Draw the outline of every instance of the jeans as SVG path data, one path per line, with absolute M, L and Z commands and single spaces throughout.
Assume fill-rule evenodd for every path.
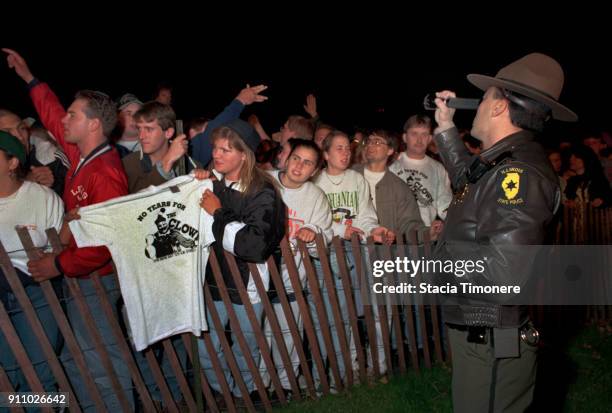
M 334 282 L 334 287 L 337 297 L 343 326 L 338 326 L 333 315 L 332 306 L 328 294 L 327 287 L 324 282 L 323 269 L 320 260 L 313 260 L 314 266 L 317 274 L 318 282 L 321 293 L 326 316 L 329 324 L 332 342 L 338 365 L 340 377 L 346 379 L 346 369 L 343 356 L 345 350 L 340 347 L 338 332 L 339 328 L 344 328 L 345 334 L 349 345 L 350 359 L 352 364 L 350 368 L 355 369 L 357 366 L 357 355 L 355 343 L 352 330 L 349 322 L 348 305 L 342 281 L 342 277 L 338 263 L 336 252 L 332 250 L 330 254 L 330 265 Z M 360 292 L 357 288 L 357 276 L 355 264 L 355 260 L 350 242 L 343 242 L 344 250 L 353 290 L 351 294 L 355 302 L 357 314 L 363 313 L 363 307 L 361 299 Z M 311 292 L 308 296 L 309 305 L 318 342 L 323 360 L 327 358 L 328 352 L 323 338 L 322 329 L 317 310 L 312 294 Z M 313 371 L 313 377 L 315 382 L 319 381 L 319 373 L 316 367 Z
M 280 330 L 291 362 L 294 374 L 297 378 L 300 364 L 299 356 L 288 324 L 287 317 L 280 303 L 274 303 L 273 307 L 280 326 Z M 280 354 L 279 347 L 280 343 L 278 343 L 273 333 L 270 321 L 266 318 L 264 322 L 264 334 L 268 343 L 271 348 L 272 357 L 283 389 L 287 390 L 291 390 L 291 386 L 284 363 Z M 300 313 L 299 306 L 297 301 L 293 301 L 289 303 L 301 337 L 303 337 L 303 319 Z M 265 364 L 262 359 L 260 366 L 260 373 L 265 385 L 268 386 L 271 380 Z M 302 346 L 301 341 L 296 345 Z
M 156 343 L 150 348 L 158 362 L 166 383 L 171 393 L 174 400 L 180 400 L 182 394 L 176 377 L 174 371 L 171 366 L 169 358 L 162 343 Z M 141 374 L 144 382 L 153 400 L 162 402 L 163 400 L 160 389 L 154 376 L 149 364 L 143 351 L 138 352 L 134 350 L 132 352 Z M 182 339 L 182 335 L 177 335 L 169 338 L 183 371 L 186 369 L 187 355 L 185 347 Z
M 132 409 L 134 409 L 131 379 L 127 364 L 123 358 L 108 320 L 103 311 L 100 300 L 96 292 L 92 279 L 81 278 L 76 280 L 84 296 L 90 312 L 95 322 L 95 326 L 101 337 L 105 348 L 111 360 L 114 372 Z M 97 351 L 94 346 L 94 342 L 89 335 L 85 326 L 85 322 L 74 298 L 69 298 L 66 304 L 66 309 L 71 326 L 85 359 L 89 372 L 96 384 L 108 411 L 121 411 L 121 406 Z M 79 370 L 69 350 L 66 346 L 62 353 L 62 360 L 67 374 L 83 411 L 95 411 L 96 407 L 88 392 Z M 116 320 L 118 319 L 118 303 L 120 296 L 119 286 L 114 276 L 110 275 L 99 278 L 105 290 Z
M 46 357 L 40 346 L 32 327 L 26 317 L 14 294 L 10 292 L 4 297 L 3 304 L 26 352 L 45 391 L 56 391 L 55 378 L 47 362 Z M 26 294 L 33 306 L 48 339 L 55 352 L 58 353 L 62 344 L 62 337 L 55 319 L 45 298 L 41 287 L 37 284 L 25 287 Z M 13 355 L 4 336 L 0 330 L 0 364 L 5 371 L 15 391 L 25 392 L 31 390 L 22 371 Z
M 210 336 L 213 346 L 230 389 L 236 397 L 243 397 L 239 388 L 236 384 L 232 376 L 224 353 L 221 349 L 221 345 L 219 334 L 225 334 L 225 331 L 217 331 L 214 327 L 210 312 L 207 312 L 207 319 L 210 330 Z M 259 366 L 260 360 L 260 350 L 256 340 L 255 334 L 247 315 L 244 305 L 238 304 L 232 304 L 235 313 L 238 319 L 239 325 L 256 366 Z M 235 358 L 245 384 L 249 393 L 255 390 L 254 379 L 251 372 L 248 367 L 245 357 L 240 347 L 234 331 L 232 331 L 232 352 Z M 202 338 L 198 342 L 201 367 L 205 373 L 210 386 L 218 392 L 221 392 L 221 386 L 213 368 L 209 353 L 207 351 Z M 222 325 L 225 326 L 228 324 L 229 316 L 223 301 L 213 301 Z M 252 304 L 257 319 L 261 320 L 263 308 L 263 304 L 260 302 L 256 304 Z

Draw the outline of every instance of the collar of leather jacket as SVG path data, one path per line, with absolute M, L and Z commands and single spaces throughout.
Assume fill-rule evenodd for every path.
M 515 148 L 533 140 L 535 135 L 529 131 L 523 130 L 505 137 L 488 149 L 482 152 L 479 156 L 486 162 L 491 162 L 504 152 L 508 151 L 512 152 Z
M 517 146 L 527 143 L 533 139 L 533 134 L 526 131 L 521 131 L 503 139 L 487 150 L 482 153 L 473 157 L 469 167 L 466 173 L 468 183 L 475 183 L 488 171 L 493 168 L 498 164 L 507 160 L 511 160 L 513 156 L 513 152 Z

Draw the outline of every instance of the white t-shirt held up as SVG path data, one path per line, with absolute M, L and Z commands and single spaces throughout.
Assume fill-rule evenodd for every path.
M 198 335 L 207 328 L 202 287 L 204 270 L 209 256 L 209 246 L 214 240 L 212 229 L 213 218 L 199 206 L 200 197 L 206 188 L 212 190 L 211 180 L 199 181 L 190 176 L 181 176 L 157 187 L 153 186 L 137 193 L 79 209 L 80 219 L 69 222 L 78 247 L 105 246 L 109 249 L 116 266 L 135 347 L 139 351 L 157 341 L 176 334 L 188 332 Z M 178 188 L 179 192 L 172 192 L 173 187 Z

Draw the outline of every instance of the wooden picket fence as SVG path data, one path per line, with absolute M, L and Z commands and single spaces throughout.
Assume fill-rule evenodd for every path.
M 209 262 L 229 318 L 229 328 L 235 335 L 255 383 L 256 392 L 249 394 L 226 334 L 219 334 L 221 348 L 236 385 L 244 396 L 240 399 L 233 397 L 209 333 L 205 332 L 200 337 L 210 357 L 214 373 L 223 391 L 215 393 L 208 384 L 207 374 L 200 368 L 193 337 L 190 333 L 181 336 L 188 363 L 182 365 L 175 343 L 176 337 L 166 339 L 154 345 L 168 360 L 180 391 L 180 397 L 173 396 L 159 361 L 151 347 L 143 352 L 162 400 L 155 400 L 144 379 L 121 317 L 116 317 L 98 274 L 91 275 L 101 306 L 131 377 L 131 391 L 137 401 L 136 406 L 144 411 L 208 411 L 271 410 L 274 405 L 285 405 L 291 401 L 317 397 L 380 379 L 384 375 L 391 375 L 431 368 L 434 363 L 447 363 L 451 358 L 439 307 L 409 302 L 398 305 L 363 305 L 363 315 L 359 314 L 358 302 L 367 302 L 366 291 L 371 282 L 366 273 L 365 256 L 392 259 L 391 248 L 377 246 L 370 240 L 363 246 L 355 236 L 351 241 L 355 264 L 356 277 L 351 277 L 341 240 L 337 237 L 326 247 L 320 235 L 316 238 L 318 258 L 323 273 L 318 275 L 312 258 L 304 260 L 307 277 L 305 285 L 301 284 L 290 243 L 284 238 L 280 246 L 303 322 L 303 335 L 293 316 L 285 317 L 299 357 L 299 375 L 295 374 L 274 309 L 255 265 L 249 264 L 263 307 L 263 317 L 269 320 L 291 388 L 291 396 L 284 392 L 262 327 L 264 322 L 256 316 L 232 254 L 224 253 L 254 332 L 263 362 L 274 390 L 267 389 L 260 374 L 261 367 L 251 355 L 234 310 L 215 254 L 211 252 Z M 58 297 L 50 281 L 39 283 L 65 344 L 80 373 L 80 377 L 67 377 L 60 358 L 48 338 L 4 248 L 0 243 L 0 264 L 14 295 L 42 350 L 60 391 L 70 393 L 70 411 L 80 412 L 82 408 L 73 390 L 74 380 L 82 380 L 96 411 L 108 411 L 99 389 L 92 377 L 63 306 L 64 298 Z M 612 229 L 612 209 L 583 211 L 581 227 L 575 226 L 576 212 L 565 209 L 556 240 L 563 244 L 575 241 L 610 244 Z M 119 382 L 110 357 L 96 328 L 77 279 L 64 277 L 63 282 L 78 306 L 91 339 L 123 411 L 134 410 Z M 8 347 L 0 350 L 12 352 L 31 392 L 44 392 L 43 387 L 11 318 L 11 314 L 0 301 L 0 330 Z M 393 258 L 430 256 L 432 246 L 427 238 L 417 245 L 417 233 L 405 234 L 405 244 L 395 248 Z M 284 314 L 293 314 L 279 270 L 271 257 L 267 262 L 270 272 L 270 289 L 276 289 Z M 228 331 L 228 327 L 221 324 L 209 287 L 204 285 L 206 309 L 213 322 L 209 328 L 222 332 Z M 17 230 L 25 250 L 32 259 L 37 252 L 26 230 Z M 4 368 L 0 364 L 0 392 L 11 392 L 15 390 Z M 46 232 L 54 253 L 62 250 L 56 231 L 52 229 Z M 327 357 L 323 358 L 315 326 L 315 317 L 320 324 Z M 336 252 L 340 275 L 332 272 L 328 248 Z M 380 372 L 378 340 L 382 342 L 387 372 Z M 340 349 L 335 349 L 329 324 L 336 324 Z M 297 247 L 305 258 L 309 256 L 307 246 L 300 242 Z M 347 314 L 342 314 L 339 293 L 344 295 Z M 343 291 L 336 290 L 334 277 L 340 276 Z M 356 360 L 351 360 L 351 339 L 356 351 Z M 607 307 L 600 316 L 612 319 Z M 320 381 L 316 384 L 313 373 L 316 369 Z M 345 375 L 341 375 L 340 362 L 345 366 Z M 331 319 L 325 301 L 331 308 Z
M 612 207 L 602 208 L 592 208 L 589 203 L 578 203 L 574 207 L 564 206 L 558 215 L 559 219 L 554 230 L 553 243 L 562 245 L 612 245 Z M 531 316 L 541 325 L 548 323 L 560 328 L 566 321 L 569 313 L 577 313 L 576 309 L 561 307 L 546 311 L 541 306 L 531 309 Z M 584 321 L 588 323 L 605 324 L 612 322 L 612 306 L 594 305 L 584 307 Z M 611 280 L 603 279 L 594 279 L 593 283 L 598 283 L 601 287 L 609 285 Z
M 264 315 L 269 321 L 292 389 L 292 399 L 314 398 L 380 377 L 375 319 L 371 306 L 364 306 L 363 324 L 357 314 L 355 294 L 362 294 L 365 302 L 365 290 L 352 284 L 340 239 L 335 238 L 331 246 L 337 254 L 343 291 L 336 291 L 327 248 L 319 235 L 317 244 L 323 275 L 324 289 L 311 261 L 305 260 L 307 277 L 306 286 L 302 287 L 289 243 L 284 239 L 281 244 L 282 257 L 287 264 L 292 285 L 303 321 L 304 339 L 293 317 L 286 317 L 299 356 L 301 383 L 295 375 L 277 318 L 255 265 L 249 265 L 264 308 Z M 173 398 L 159 363 L 150 349 L 143 351 L 162 398 L 161 403 L 154 402 L 135 361 L 133 349 L 121 321 L 115 317 L 98 275 L 91 274 L 98 296 L 132 378 L 133 390 L 138 397 L 138 404 L 146 411 L 156 411 L 161 407 L 172 412 L 184 407 L 191 411 L 198 410 L 198 398 L 203 395 L 208 410 L 219 411 L 219 395 L 214 395 L 201 369 L 198 374 L 191 368 L 183 369 L 170 338 L 163 340 L 160 344 L 169 360 L 181 391 L 180 403 Z M 391 335 L 388 323 L 380 322 L 388 373 L 405 372 L 409 368 L 431 367 L 433 360 L 443 362 L 447 354 L 443 350 L 438 309 L 421 307 L 416 313 L 412 305 L 390 307 L 378 305 L 379 320 L 391 320 L 395 343 L 391 343 Z M 216 257 L 213 252 L 209 258 L 213 274 L 229 316 L 229 329 L 235 333 L 255 382 L 259 400 L 252 401 L 225 334 L 219 334 L 222 350 L 237 386 L 242 390 L 244 407 L 251 411 L 258 409 L 270 410 L 274 403 L 287 404 L 288 399 L 282 388 L 262 327 L 262 320 L 256 317 L 232 255 L 226 252 L 226 258 L 253 328 L 262 359 L 270 377 L 275 394 L 269 394 L 260 376 L 260 367 L 251 356 L 235 315 Z M 15 296 L 38 340 L 56 380 L 59 391 L 69 392 L 72 400 L 77 400 L 71 385 L 72 377 L 66 377 L 61 361 L 53 349 L 4 249 L 0 245 L 0 263 Z M 90 374 L 61 302 L 48 280 L 40 285 L 65 342 L 79 369 L 81 377 L 97 410 L 106 411 L 104 402 Z M 63 281 L 79 306 L 90 336 L 101 359 L 123 409 L 127 411 L 132 409 L 120 385 L 110 360 L 76 279 L 65 277 Z M 0 306 L 0 326 L 9 348 L 4 351 L 12 351 L 32 391 L 41 392 L 43 388 L 4 306 Z M 229 389 L 209 333 L 203 333 L 202 338 L 210 356 L 215 375 L 221 385 L 224 409 L 235 411 L 239 408 Z M 279 271 L 271 257 L 268 261 L 272 289 L 276 289 L 284 314 L 293 314 Z M 368 281 L 361 255 L 364 247 L 373 250 L 373 243 L 361 247 L 356 237 L 352 243 L 359 283 L 364 287 Z M 206 307 L 217 331 L 225 331 L 226 327 L 221 324 L 207 284 L 204 288 Z M 326 291 L 335 325 L 344 327 L 348 322 L 348 328 L 336 328 L 341 349 L 335 351 L 323 295 Z M 322 358 L 313 318 L 319 319 L 324 344 L 327 349 L 327 359 Z M 185 333 L 182 338 L 191 366 L 195 365 L 191 336 Z M 36 252 L 28 233 L 22 230 L 20 236 L 25 249 L 34 258 Z M 347 329 L 357 351 L 358 370 L 353 371 Z M 414 317 L 420 317 L 422 352 L 417 351 Z M 0 366 L 0 387 L 4 392 L 14 390 Z M 56 253 L 61 250 L 57 233 L 48 229 L 47 234 Z M 345 294 L 348 316 L 341 314 L 338 294 Z M 345 377 L 341 377 L 337 356 L 341 354 L 346 370 Z M 316 368 L 320 382 L 317 389 L 311 372 Z M 317 314 L 311 314 L 308 298 L 314 301 Z M 298 243 L 303 256 L 308 256 L 307 247 L 302 243 Z M 371 365 L 367 367 L 366 346 L 370 347 Z M 80 411 L 79 403 L 71 403 L 70 410 Z M 409 236 L 416 241 L 416 233 Z M 199 382 L 198 391 L 193 385 Z M 386 315 L 389 307 L 392 315 Z

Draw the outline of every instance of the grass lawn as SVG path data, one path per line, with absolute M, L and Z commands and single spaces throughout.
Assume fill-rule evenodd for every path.
M 569 385 L 564 407 L 567 412 L 612 412 L 612 328 L 608 327 L 591 327 L 587 329 L 574 341 L 569 349 L 568 354 L 573 374 Z
M 608 326 L 590 326 L 581 331 L 569 341 L 566 350 L 551 347 L 542 351 L 535 402 L 530 411 L 605 412 L 612 412 L 612 329 Z M 292 402 L 287 407 L 275 409 L 279 412 L 377 412 L 452 412 L 450 388 L 451 384 L 450 368 L 439 364 L 430 370 L 422 369 L 420 375 L 411 372 L 403 376 L 395 376 L 387 384 L 379 383 L 368 386 L 361 385 L 341 394 L 327 396 L 315 401 Z

